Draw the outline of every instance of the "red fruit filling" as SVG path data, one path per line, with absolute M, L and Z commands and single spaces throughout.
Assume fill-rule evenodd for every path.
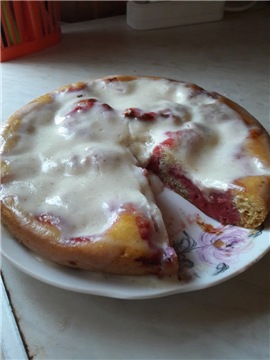
M 146 218 L 140 215 L 137 215 L 136 218 L 136 222 L 141 238 L 145 240 L 149 241 L 153 233 L 153 230 L 150 221 Z
M 142 112 L 144 111 L 138 108 L 129 108 L 124 111 L 124 116 L 129 118 L 132 119 L 136 119 L 144 121 L 152 121 L 156 119 L 156 113 L 154 112 Z
M 70 241 L 77 244 L 81 243 L 90 242 L 91 242 L 91 237 L 87 236 L 82 236 L 80 237 L 73 237 L 69 238 L 69 242 Z
M 43 213 L 44 214 L 40 214 L 36 216 L 35 215 L 35 219 L 45 224 L 59 228 L 60 226 L 61 221 L 60 218 L 51 214 Z
M 223 224 L 237 224 L 240 220 L 240 214 L 236 207 L 234 206 L 232 193 L 230 189 L 224 192 L 211 191 L 206 194 L 195 185 L 188 177 L 184 175 L 180 168 L 173 165 L 170 166 L 166 165 L 166 169 L 162 163 L 162 150 L 165 148 L 160 146 L 156 148 L 148 166 L 148 169 L 158 174 L 165 185 L 183 196 L 203 212 L 209 216 L 217 220 Z
M 105 110 L 109 111 L 112 110 L 111 106 L 107 104 L 103 103 L 101 103 L 95 99 L 93 98 L 89 98 L 91 99 L 84 99 L 77 102 L 75 106 L 67 115 L 68 116 L 70 116 L 80 112 L 80 113 L 83 112 L 84 113 L 88 111 L 94 107 L 95 105 L 99 105 L 100 106 Z
M 67 115 L 71 115 L 75 114 L 79 112 L 85 112 L 92 108 L 96 102 L 98 100 L 94 99 L 85 99 L 77 102 L 76 105 Z
M 136 108 L 129 108 L 124 111 L 124 116 L 129 118 L 130 119 L 135 119 L 143 121 L 153 121 L 157 120 L 158 117 L 165 118 L 163 119 L 171 117 L 175 119 L 176 119 L 175 115 L 173 114 L 171 110 L 166 108 L 161 110 L 157 112 L 152 111 L 148 112 L 144 112 L 142 109 Z

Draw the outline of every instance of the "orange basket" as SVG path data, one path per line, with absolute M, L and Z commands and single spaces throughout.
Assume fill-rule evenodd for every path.
M 60 15 L 60 5 L 58 1 L 51 1 L 53 0 L 43 1 L 39 0 L 33 1 L 1 0 L 1 62 L 3 62 L 30 54 L 54 45 L 60 42 L 61 38 Z

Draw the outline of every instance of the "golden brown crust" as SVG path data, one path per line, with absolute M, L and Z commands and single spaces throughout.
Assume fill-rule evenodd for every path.
M 270 204 L 270 177 L 264 176 L 259 176 L 255 177 L 248 177 L 236 180 L 236 184 L 240 186 L 244 190 L 234 190 L 234 201 L 239 211 L 241 216 L 241 220 L 239 226 L 250 228 L 256 228 L 260 226 L 266 218 L 269 212 Z

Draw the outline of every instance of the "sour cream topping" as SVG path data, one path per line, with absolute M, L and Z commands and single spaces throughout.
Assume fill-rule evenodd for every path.
M 173 138 L 176 144 L 171 150 L 186 175 L 202 189 L 221 191 L 225 191 L 232 186 L 234 180 L 244 176 L 269 174 L 269 170 L 256 159 L 244 154 L 242 149 L 249 131 L 247 126 L 232 109 L 203 93 L 193 98 L 191 88 L 184 83 L 170 81 L 163 79 L 155 80 L 140 78 L 129 82 L 98 80 L 88 82 L 85 87 L 74 91 L 55 91 L 53 101 L 29 112 L 23 119 L 18 131 L 19 139 L 15 147 L 2 159 L 9 164 L 9 180 L 2 185 L 1 196 L 16 195 L 25 210 L 33 214 L 52 214 L 60 219 L 65 224 L 64 231 L 70 236 L 86 236 L 92 234 L 100 234 L 108 229 L 126 204 L 131 204 L 147 213 L 149 218 L 153 219 L 164 240 L 166 234 L 159 210 L 156 206 L 145 168 L 155 148 L 168 139 Z

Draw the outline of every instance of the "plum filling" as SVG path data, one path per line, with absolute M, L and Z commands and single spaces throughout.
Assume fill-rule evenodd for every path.
M 210 191 L 206 194 L 201 190 L 186 176 L 182 173 L 180 168 L 173 165 L 164 164 L 161 160 L 162 155 L 158 156 L 156 153 L 151 159 L 148 166 L 148 169 L 158 174 L 161 180 L 170 188 L 189 201 L 207 215 L 215 219 L 223 224 L 238 224 L 240 221 L 240 216 L 239 212 L 235 206 L 233 200 L 232 190 L 222 191 Z
M 92 241 L 91 237 L 89 236 L 81 236 L 79 237 L 73 237 L 69 238 L 69 241 L 73 243 L 78 244 L 88 242 L 88 243 Z
M 136 221 L 137 225 L 141 238 L 145 240 L 149 240 L 151 238 L 153 231 L 150 221 L 146 218 L 142 216 L 138 215 L 137 217 L 136 215 Z
M 61 219 L 58 217 L 54 215 L 46 213 L 41 213 L 43 214 L 36 215 L 35 218 L 38 221 L 44 224 L 51 226 L 53 226 L 59 229 L 61 228 Z
M 112 110 L 112 109 L 108 104 L 99 102 L 94 98 L 88 98 L 90 99 L 85 99 L 78 101 L 75 105 L 75 107 L 65 116 L 71 116 L 78 113 L 86 112 L 93 108 L 94 104 L 95 105 L 103 106 L 101 107 L 105 110 Z
M 142 121 L 155 121 L 159 118 L 161 118 L 166 119 L 171 117 L 172 118 L 176 120 L 177 120 L 177 116 L 168 108 L 163 109 L 155 112 L 154 111 L 144 112 L 142 109 L 138 108 L 126 108 L 123 113 L 124 117 L 126 117 L 130 119 L 134 119 Z
M 154 112 L 142 112 L 144 111 L 138 108 L 129 108 L 124 111 L 124 116 L 131 119 L 137 119 L 143 121 L 152 121 L 156 120 L 156 113 Z

